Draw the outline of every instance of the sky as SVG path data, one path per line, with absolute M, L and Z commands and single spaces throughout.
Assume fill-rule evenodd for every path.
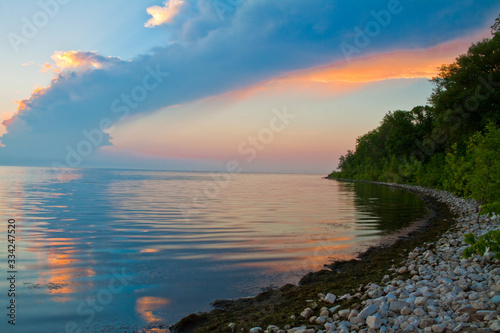
M 0 165 L 46 166 L 60 169 L 65 168 L 95 167 L 238 172 L 286 172 L 327 174 L 335 168 L 339 157 L 354 147 L 356 138 L 377 126 L 385 113 L 396 110 L 411 110 L 414 106 L 426 104 L 433 89 L 429 79 L 437 75 L 439 66 L 452 62 L 474 42 L 490 35 L 490 27 L 499 13 L 500 1 L 446 0 L 440 1 L 420 0 L 348 1 L 326 0 L 168 0 L 164 1 L 86 0 L 0 1 L 1 68 L 0 94 Z

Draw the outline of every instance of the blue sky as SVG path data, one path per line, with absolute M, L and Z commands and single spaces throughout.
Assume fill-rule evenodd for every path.
M 107 167 L 203 170 L 224 170 L 229 160 L 236 160 L 248 171 L 318 172 L 326 173 L 333 169 L 339 156 L 354 146 L 355 138 L 376 126 L 386 111 L 424 104 L 432 89 L 428 79 L 435 75 L 437 66 L 450 62 L 472 42 L 488 35 L 489 27 L 499 13 L 500 1 L 299 1 L 229 0 L 109 1 L 43 0 L 0 3 L 2 67 L 0 105 L 0 120 L 6 120 L 0 131 L 0 164 L 84 167 Z M 274 118 L 279 114 L 291 114 L 283 130 Z M 36 31 L 28 29 L 31 23 Z

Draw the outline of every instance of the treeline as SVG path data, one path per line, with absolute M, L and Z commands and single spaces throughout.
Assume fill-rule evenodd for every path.
M 409 111 L 400 110 L 387 113 L 378 127 L 357 139 L 355 151 L 349 151 L 339 159 L 338 171 L 331 172 L 329 177 L 414 184 L 445 189 L 462 196 L 475 198 L 478 202 L 478 206 L 489 203 L 484 207 L 485 211 L 494 207 L 500 208 L 495 202 L 500 200 L 500 15 L 492 27 L 492 37 L 484 39 L 472 45 L 466 54 L 460 55 L 454 63 L 442 66 L 437 77 L 432 79 L 434 88 L 426 106 L 418 106 Z

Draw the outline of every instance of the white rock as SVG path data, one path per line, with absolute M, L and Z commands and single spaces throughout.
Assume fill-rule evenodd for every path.
M 357 325 L 361 323 L 364 323 L 365 321 L 364 319 L 358 316 L 357 316 L 350 318 L 350 322 L 355 325 Z
M 408 306 L 404 306 L 401 310 L 401 315 L 407 316 L 411 314 L 412 312 L 412 311 Z
M 339 307 L 340 309 L 340 305 L 336 305 L 336 306 L 329 308 L 330 315 L 331 314 L 333 314 Z
M 271 325 L 267 327 L 267 333 L 277 333 L 279 331 L 279 327 L 274 325 Z
M 338 314 L 340 317 L 344 318 L 348 318 L 349 314 L 350 314 L 350 310 L 348 309 L 343 309 L 339 311 Z
M 419 307 L 417 308 L 413 311 L 415 315 L 420 317 L 425 315 L 426 314 L 424 310 L 421 308 Z
M 332 304 L 335 302 L 336 298 L 336 296 L 330 293 L 329 293 L 324 297 L 324 301 Z
M 312 309 L 310 308 L 305 308 L 307 309 L 303 309 L 305 310 L 301 312 L 300 316 L 304 317 L 305 319 L 309 319 L 314 313 Z
M 414 302 L 415 306 L 423 306 L 425 305 L 427 301 L 427 297 L 423 297 L 423 296 L 421 297 L 417 297 Z
M 496 320 L 488 327 L 495 332 L 500 332 L 500 320 Z
M 263 333 L 263 329 L 260 327 L 255 327 L 251 329 L 250 328 L 249 333 Z
M 368 316 L 366 320 L 366 323 L 370 328 L 374 329 L 378 329 L 380 328 L 382 323 L 381 318 L 380 318 L 377 316 Z
M 370 305 L 369 305 L 362 310 L 359 314 L 359 317 L 363 319 L 365 319 L 377 312 L 379 308 L 377 305 L 372 305 L 374 304 Z
M 400 301 L 392 301 L 389 306 L 389 309 L 394 312 L 398 314 L 399 314 L 402 308 L 410 305 L 406 302 Z
M 445 331 L 446 327 L 446 325 L 444 324 L 434 324 L 436 325 L 432 325 L 432 332 L 440 333 Z
M 325 323 L 324 327 L 326 331 L 330 333 L 336 330 L 336 325 L 333 323 Z

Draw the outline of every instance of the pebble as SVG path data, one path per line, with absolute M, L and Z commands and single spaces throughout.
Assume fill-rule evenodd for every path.
M 335 302 L 336 298 L 336 296 L 330 293 L 328 293 L 325 297 L 324 299 L 326 303 L 327 302 L 333 304 Z
M 373 329 L 377 329 L 381 327 L 381 322 L 382 324 L 381 318 L 380 318 L 376 316 L 370 316 L 366 319 L 366 323 L 368 326 L 369 327 Z

